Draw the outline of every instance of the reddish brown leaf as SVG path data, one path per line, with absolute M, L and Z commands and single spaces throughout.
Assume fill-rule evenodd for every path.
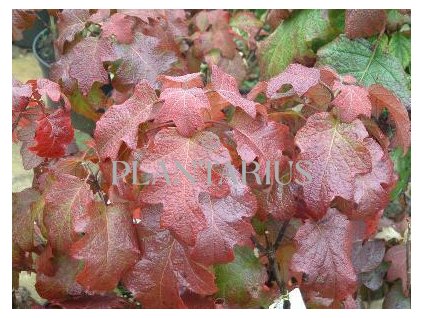
M 255 37 L 263 26 L 263 22 L 256 18 L 255 13 L 248 11 L 240 11 L 231 17 L 230 25 L 235 28 L 244 32 L 248 35 L 248 47 L 255 49 Z
M 265 118 L 259 117 L 255 120 L 241 111 L 236 111 L 230 123 L 234 130 L 234 137 L 237 144 L 236 150 L 244 162 L 250 163 L 257 158 L 260 165 L 259 175 L 264 176 L 266 164 L 266 161 L 270 161 L 273 165 L 277 159 L 281 165 L 287 158 L 281 153 L 285 150 L 292 149 L 293 144 L 292 137 L 289 132 L 289 128 L 282 124 L 272 121 L 267 122 Z
M 22 191 L 12 194 L 13 203 L 12 212 L 12 223 L 13 221 L 12 234 L 13 242 L 19 246 L 24 251 L 33 251 L 35 244 L 34 221 L 40 216 L 36 215 L 39 211 L 34 207 L 34 205 L 40 196 L 39 192 L 32 188 L 28 188 Z
M 162 75 L 157 78 L 158 81 L 162 83 L 162 85 L 161 89 L 164 90 L 168 88 L 178 88 L 185 89 L 196 88 L 200 88 L 204 87 L 204 84 L 201 75 L 201 73 L 191 73 L 193 74 L 189 74 L 181 76 L 168 76 Z
M 183 290 L 187 289 L 195 293 L 202 295 L 209 295 L 217 292 L 214 282 L 214 276 L 208 268 L 201 264 L 194 261 L 190 256 L 189 250 L 185 247 L 172 236 L 169 231 L 160 228 L 160 214 L 162 213 L 160 205 L 143 207 L 142 218 L 139 228 L 139 235 L 145 252 L 144 256 L 127 274 L 123 280 L 124 285 L 130 290 L 141 303 L 144 308 L 186 308 L 186 307 L 180 296 Z
M 362 9 L 358 10 L 346 10 L 345 15 L 345 34 L 351 39 L 362 37 L 368 37 L 373 35 L 378 34 L 384 29 L 386 22 L 387 16 L 384 10 L 377 10 Z
M 269 214 L 277 220 L 288 220 L 293 217 L 300 207 L 299 200 L 297 197 L 298 185 L 294 184 L 292 179 L 292 183 L 285 185 L 281 185 L 275 182 L 271 188 L 264 190 L 262 190 L 256 195 L 258 200 L 259 212 L 258 213 L 264 218 Z
M 62 88 L 64 93 L 69 94 L 73 91 L 76 85 L 77 81 L 71 77 L 70 73 L 70 69 L 72 62 L 72 57 L 67 54 L 61 56 L 58 61 L 52 64 L 49 72 L 49 76 L 52 81 L 59 83 L 61 83 Z
M 198 55 L 203 56 L 207 54 L 211 51 L 218 49 L 222 56 L 231 59 L 237 54 L 236 45 L 234 41 L 235 35 L 229 24 L 229 12 L 222 10 L 213 10 L 209 11 L 201 11 L 193 19 L 195 27 L 200 31 L 195 33 L 191 37 L 193 40 L 195 49 L 199 51 Z
M 112 45 L 109 39 L 103 38 L 86 37 L 76 44 L 67 55 L 69 62 L 69 75 L 78 81 L 79 88 L 85 96 L 90 90 L 92 85 L 96 82 L 107 84 L 109 80 L 108 74 L 102 62 L 113 61 L 116 59 L 112 49 Z
M 411 123 L 406 109 L 394 93 L 386 89 L 382 86 L 378 84 L 375 84 L 369 87 L 369 93 L 373 108 L 372 111 L 378 116 L 385 107 L 388 110 L 390 119 L 395 125 L 396 129 L 394 138 L 392 142 L 393 146 L 401 146 L 405 155 L 406 154 L 411 144 Z
M 206 265 L 210 265 L 218 263 L 226 263 L 232 261 L 234 257 L 233 249 L 235 245 L 251 245 L 251 240 L 250 238 L 253 233 L 253 229 L 249 221 L 254 214 L 256 209 L 256 199 L 248 187 L 242 184 L 240 176 L 238 176 L 235 182 L 229 182 L 231 191 L 229 195 L 223 198 L 214 198 L 206 193 L 200 194 L 199 199 L 200 205 L 207 222 L 207 227 L 199 233 L 196 242 L 191 254 L 193 259 Z
M 57 41 L 60 51 L 63 51 L 64 46 L 66 41 L 70 42 L 74 40 L 75 36 L 85 28 L 85 25 L 89 18 L 90 17 L 89 10 L 83 9 L 66 9 L 59 13 L 57 25 L 59 35 Z
M 210 68 L 214 65 L 216 65 L 224 72 L 234 77 L 239 85 L 241 84 L 247 75 L 247 68 L 245 64 L 241 55 L 237 54 L 231 59 L 221 56 L 220 52 L 212 51 L 205 56 L 205 60 L 207 64 L 208 64 Z
M 65 153 L 66 147 L 73 141 L 74 131 L 71 122 L 70 113 L 61 108 L 50 114 L 46 114 L 37 121 L 37 126 L 35 132 L 35 138 L 36 144 L 30 147 L 29 150 L 41 157 L 54 158 L 62 157 Z
M 23 31 L 30 28 L 34 23 L 35 22 L 37 17 L 36 12 L 33 11 L 35 10 L 22 10 L 12 9 L 12 40 L 14 41 L 18 41 L 23 39 Z
M 71 251 L 72 257 L 84 261 L 84 267 L 76 277 L 76 281 L 86 288 L 87 290 L 100 292 L 111 291 L 116 287 L 123 274 L 136 263 L 140 255 L 134 226 L 132 223 L 132 215 L 125 205 L 121 204 L 114 204 L 106 207 L 103 202 L 90 206 L 90 218 L 82 229 L 85 234 L 80 240 L 73 244 Z
M 384 260 L 391 263 L 387 273 L 387 280 L 391 282 L 401 278 L 403 294 L 408 297 L 409 293 L 408 283 L 409 285 L 407 270 L 407 246 L 403 244 L 401 245 L 396 245 L 392 247 L 387 251 Z
M 368 135 L 366 130 L 360 121 L 356 120 L 349 124 L 340 123 L 328 113 L 318 113 L 308 118 L 304 127 L 299 130 L 295 138 L 295 141 L 301 151 L 298 160 L 302 160 L 306 162 L 308 172 L 311 176 L 311 181 L 303 185 L 304 199 L 308 207 L 314 211 L 314 216 L 318 218 L 325 214 L 332 200 L 337 196 L 341 197 L 347 200 L 352 200 L 354 195 L 354 182 L 357 175 L 371 172 L 371 157 L 364 140 Z
M 35 286 L 38 293 L 41 297 L 51 300 L 65 298 L 69 296 L 77 296 L 82 294 L 84 290 L 80 284 L 75 281 L 75 277 L 80 267 L 79 262 L 67 256 L 61 256 L 54 259 L 53 262 L 54 274 L 51 276 L 41 272 L 37 272 L 36 282 Z
M 211 26 L 219 24 L 227 25 L 229 24 L 230 16 L 228 11 L 222 10 L 203 10 L 198 13 L 194 16 L 193 21 L 194 25 L 201 31 L 205 31 Z
M 135 88 L 133 95 L 122 104 L 111 106 L 96 124 L 96 127 L 94 135 L 100 157 L 103 159 L 109 158 L 116 159 L 122 142 L 125 142 L 128 147 L 133 150 L 137 147 L 138 135 L 138 129 L 140 124 L 152 119 L 155 109 L 154 105 L 159 101 L 154 90 L 147 81 L 143 80 Z
M 334 90 L 340 90 L 340 92 L 331 103 L 338 108 L 340 117 L 341 120 L 345 122 L 351 122 L 357 118 L 361 115 L 367 117 L 371 117 L 371 110 L 372 106 L 370 102 L 368 90 L 362 87 L 354 85 L 345 85 L 340 82 L 336 81 L 334 85 Z
M 71 246 L 78 238 L 78 233 L 81 226 L 88 213 L 87 207 L 93 200 L 93 195 L 88 184 L 76 176 L 64 174 L 58 174 L 52 184 L 45 193 L 46 206 L 44 212 L 44 223 L 47 229 L 49 243 L 54 250 L 64 254 L 68 253 Z
M 42 95 L 47 95 L 52 101 L 57 102 L 60 100 L 61 96 L 61 92 L 60 87 L 58 84 L 47 79 L 42 78 L 37 80 L 37 89 L 39 94 Z
M 379 211 L 384 209 L 388 205 L 390 198 L 390 192 L 395 182 L 395 178 L 393 164 L 390 158 L 374 140 L 368 137 L 365 141 L 365 145 L 371 155 L 372 165 L 372 171 L 363 175 L 358 175 L 355 179 L 355 184 L 354 201 L 356 205 L 351 215 L 354 218 L 364 218 L 373 215 Z
M 158 38 L 147 36 L 141 33 L 136 33 L 133 43 L 126 45 L 115 45 L 115 50 L 117 57 L 123 61 L 116 72 L 116 76 L 113 81 L 119 86 L 130 86 L 135 85 L 143 79 L 147 80 L 154 88 L 158 88 L 158 85 L 156 81 L 157 76 L 168 72 L 172 65 L 176 60 L 175 55 L 171 52 L 165 52 L 158 49 L 159 42 Z
M 306 67 L 300 64 L 290 64 L 282 73 L 275 77 L 269 80 L 266 92 L 267 97 L 275 99 L 279 96 L 278 92 L 283 85 L 290 84 L 297 95 L 301 96 L 304 95 L 308 90 L 319 82 L 320 76 L 320 72 L 318 69 Z
M 382 240 L 371 240 L 364 243 L 360 241 L 354 243 L 352 251 L 352 259 L 353 265 L 357 274 L 374 270 L 383 260 L 385 253 L 385 242 Z
M 293 10 L 285 9 L 270 9 L 267 18 L 267 22 L 271 27 L 272 29 L 276 29 L 282 21 L 288 18 L 291 14 L 291 11 Z
M 236 107 L 238 107 L 245 111 L 248 115 L 254 118 L 256 117 L 256 103 L 243 97 L 239 92 L 237 83 L 235 79 L 230 75 L 226 74 L 215 65 L 213 65 L 212 68 L 211 82 L 214 90 L 220 94 L 220 96 Z
M 151 10 L 145 9 L 119 9 L 118 12 L 129 16 L 135 17 L 146 23 L 150 22 L 149 21 L 149 17 L 151 19 L 157 19 L 164 16 L 164 10 L 155 9 Z
M 168 88 L 162 91 L 162 92 L 159 98 L 165 102 L 156 117 L 157 122 L 162 123 L 173 120 L 179 133 L 184 136 L 191 136 L 198 130 L 204 127 L 204 118 L 206 113 L 211 110 L 211 108 L 207 97 L 202 89 L 193 87 L 195 88 L 184 89 L 182 88 Z
M 14 117 L 17 117 L 18 114 L 25 109 L 32 95 L 32 88 L 30 84 L 22 84 L 20 81 L 13 79 L 12 84 L 12 109 Z
M 343 300 L 355 291 L 357 278 L 351 260 L 351 251 L 352 247 L 351 236 L 351 225 L 347 218 L 335 209 L 330 209 L 324 218 L 317 222 L 307 220 L 299 229 L 295 237 L 295 242 L 297 247 L 297 251 L 293 256 L 290 267 L 292 271 L 302 273 L 303 277 L 299 288 L 306 291 L 318 291 L 319 297 L 331 298 L 337 300 Z
M 77 309 L 129 309 L 136 308 L 135 304 L 130 302 L 122 297 L 119 297 L 113 294 L 109 295 L 83 295 L 65 299 L 61 300 L 55 300 L 51 302 L 47 305 L 47 308 Z
M 200 132 L 189 138 L 180 136 L 175 129 L 170 128 L 159 131 L 154 139 L 154 145 L 150 145 L 140 163 L 141 170 L 151 174 L 157 179 L 155 183 L 147 186 L 142 191 L 141 198 L 144 202 L 152 204 L 163 203 L 164 211 L 161 218 L 161 225 L 169 229 L 176 238 L 190 245 L 194 245 L 196 236 L 206 225 L 206 221 L 200 206 L 199 197 L 200 192 L 209 192 L 211 187 L 207 183 L 207 170 L 205 164 L 215 165 L 230 162 L 230 156 L 228 151 L 220 142 L 218 136 L 210 132 Z M 175 165 L 176 160 L 195 179 L 196 183 L 191 182 Z M 171 182 L 177 182 L 177 184 L 168 184 L 163 176 L 163 166 L 160 162 L 163 162 L 168 173 Z M 196 160 L 200 165 L 195 166 Z
M 124 14 L 120 13 L 114 13 L 102 26 L 102 30 L 101 37 L 107 37 L 112 35 L 116 36 L 116 39 L 121 43 L 125 43 L 127 44 L 132 42 L 134 34 L 133 30 L 137 22 L 132 18 Z

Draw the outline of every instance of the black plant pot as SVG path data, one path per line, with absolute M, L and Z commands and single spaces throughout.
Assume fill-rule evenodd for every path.
M 32 47 L 33 53 L 39 64 L 44 78 L 49 78 L 49 74 L 51 67 L 54 62 L 54 45 L 52 40 L 49 40 L 49 29 L 43 29 L 35 38 Z M 73 111 L 72 110 L 71 115 L 72 123 L 73 127 L 88 134 L 92 135 L 95 127 L 95 123 L 91 120 Z M 49 107 L 53 108 L 57 108 L 59 105 L 55 103 L 48 99 L 47 103 Z
M 46 45 L 50 45 L 49 50 L 51 50 L 51 52 L 54 52 L 54 48 L 53 43 L 49 43 L 45 40 L 48 36 L 49 32 L 49 29 L 45 29 L 40 32 L 37 35 L 34 39 L 33 43 L 32 44 L 32 50 L 34 55 L 40 66 L 44 78 L 49 78 L 49 73 L 51 66 L 54 61 L 54 54 L 50 57 L 50 61 L 41 54 L 41 50 L 44 50 Z

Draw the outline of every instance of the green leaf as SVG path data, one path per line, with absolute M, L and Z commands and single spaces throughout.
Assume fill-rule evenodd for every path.
M 231 304 L 244 305 L 242 306 L 257 304 L 258 299 L 257 295 L 260 294 L 261 289 L 266 280 L 267 276 L 265 269 L 256 256 L 251 248 L 245 247 L 235 247 L 235 260 L 231 263 L 215 266 L 216 284 L 219 290 L 216 296 L 225 300 L 225 303 Z M 270 299 L 268 303 L 272 303 Z
M 391 158 L 394 164 L 394 168 L 398 175 L 398 179 L 397 183 L 395 187 L 392 191 L 390 195 L 392 200 L 397 199 L 400 194 L 407 189 L 411 174 L 411 150 L 409 150 L 407 154 L 403 157 L 403 152 L 401 148 L 397 148 L 391 152 Z
M 330 18 L 327 10 L 299 10 L 294 12 L 290 18 L 282 22 L 272 34 L 265 40 L 259 44 L 258 58 L 261 71 L 262 78 L 269 78 L 278 74 L 294 61 L 306 63 L 308 61 L 313 61 L 315 54 L 313 50 L 328 42 L 332 38 L 339 32 L 338 27 L 331 27 Z
M 397 9 L 390 9 L 392 10 L 388 10 L 387 17 L 387 26 L 388 30 L 393 31 L 399 30 L 402 25 L 406 24 L 410 24 L 411 20 L 409 15 L 404 14 L 400 13 Z
M 395 32 L 392 36 L 389 43 L 389 52 L 393 55 L 397 57 L 401 63 L 404 69 L 405 69 L 410 65 L 411 61 L 411 41 L 410 39 L 399 32 Z
M 411 298 L 409 297 L 405 297 L 403 294 L 402 290 L 401 283 L 397 281 L 392 287 L 386 295 L 382 306 L 385 309 L 410 309 L 411 307 Z
M 342 75 L 347 74 L 353 75 L 358 81 L 367 86 L 377 83 L 381 84 L 388 89 L 394 92 L 407 108 L 410 106 L 410 92 L 409 88 L 410 82 L 409 76 L 404 71 L 400 61 L 393 55 L 385 53 L 381 47 L 377 45 L 372 46 L 370 42 L 364 39 L 350 40 L 342 35 L 336 39 L 318 50 L 317 54 L 318 58 L 318 65 L 329 65 L 336 69 L 338 73 Z

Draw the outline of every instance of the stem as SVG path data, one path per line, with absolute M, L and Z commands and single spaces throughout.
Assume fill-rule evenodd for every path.
M 232 128 L 228 123 L 223 121 L 208 120 L 204 122 L 207 123 L 221 125 L 227 128 L 232 129 Z
M 99 170 L 95 175 L 94 173 L 89 165 L 90 164 L 87 164 L 83 163 L 83 165 L 89 173 L 86 180 L 90 179 L 94 184 L 95 189 L 96 193 L 98 193 L 100 197 L 106 206 L 108 205 L 108 199 L 107 195 L 103 194 L 100 185 L 98 181 L 98 174 Z
M 359 79 L 358 83 L 362 83 L 364 77 L 368 71 L 369 68 L 374 58 L 379 45 L 381 41 L 380 41 L 382 36 L 385 32 L 385 27 L 384 27 L 379 34 L 377 40 L 376 39 L 376 44 L 373 51 L 368 63 L 365 70 L 364 71 L 360 79 Z
M 268 265 L 269 281 L 275 281 L 278 286 L 284 302 L 284 308 L 290 308 L 290 303 L 288 297 L 288 291 L 282 278 L 280 274 L 280 270 L 276 258 L 276 252 L 282 240 L 286 230 L 289 224 L 289 221 L 285 221 L 279 230 L 277 238 L 273 244 L 270 241 L 268 236 L 269 232 L 267 231 L 264 233 L 266 245 L 265 247 L 259 242 L 255 236 L 251 236 L 251 239 L 256 247 L 263 255 L 267 256 L 269 262 Z
M 282 225 L 279 231 L 276 239 L 273 246 L 274 250 L 276 251 L 279 247 L 282 241 L 287 228 L 290 222 L 291 221 L 287 220 Z

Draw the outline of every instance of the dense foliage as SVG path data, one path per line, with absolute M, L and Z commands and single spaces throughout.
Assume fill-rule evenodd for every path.
M 409 268 L 409 211 L 389 218 L 387 206 L 403 198 L 409 179 L 410 119 L 410 88 L 409 15 L 395 10 L 300 10 L 296 11 L 280 10 L 59 10 L 50 12 L 57 20 L 56 61 L 52 66 L 49 79 L 36 79 L 23 83 L 13 80 L 13 140 L 20 143 L 24 168 L 34 170 L 33 187 L 13 194 L 13 272 L 36 271 L 36 290 L 52 307 L 75 308 L 264 308 L 298 286 L 308 307 L 361 308 L 366 297 L 379 290 L 385 297 L 385 307 L 403 306 L 410 293 Z M 90 139 L 79 149 L 74 142 L 75 115 L 96 123 Z M 139 163 L 123 178 L 113 183 L 113 160 Z M 19 35 L 19 26 L 32 19 L 36 12 L 16 10 L 14 15 L 14 34 Z M 251 172 L 258 162 L 258 179 L 249 174 L 245 184 L 241 182 L 243 165 Z M 298 171 L 296 162 L 312 176 L 308 183 Z M 213 162 L 212 168 L 192 164 L 196 159 Z M 225 172 L 229 166 L 235 172 L 235 180 Z M 276 163 L 267 175 L 266 162 Z M 398 235 L 380 234 L 383 227 Z M 196 183 L 188 182 L 186 174 L 196 179 Z M 164 176 L 161 163 L 167 164 Z M 124 165 L 116 165 L 124 173 Z

